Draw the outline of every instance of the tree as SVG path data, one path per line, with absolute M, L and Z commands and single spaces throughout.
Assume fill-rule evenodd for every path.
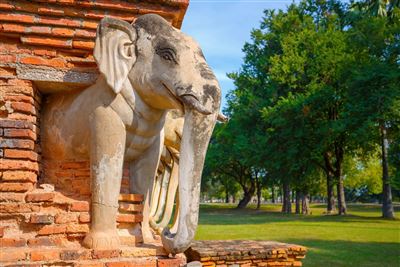
M 400 1 L 398 0 L 367 0 L 365 1 L 355 2 L 352 4 L 353 10 L 360 12 L 367 13 L 373 16 L 388 17 L 398 18 L 398 14 L 396 12 L 396 8 L 400 8 Z
M 210 174 L 220 181 L 219 182 L 237 190 L 236 183 L 240 186 L 243 191 L 243 197 L 239 202 L 237 208 L 245 208 L 252 198 L 257 189 L 256 186 L 257 179 L 259 179 L 260 170 L 253 167 L 252 162 L 253 157 L 251 154 L 255 152 L 258 148 L 255 148 L 250 139 L 245 136 L 246 132 L 241 129 L 233 117 L 229 122 L 230 123 L 217 125 L 210 143 L 205 164 L 206 173 Z M 235 183 L 230 182 L 234 179 Z
M 359 201 L 363 202 L 367 201 L 376 200 L 378 195 L 382 193 L 382 168 L 379 156 L 379 152 L 377 149 L 376 152 L 365 155 L 362 150 L 353 155 L 349 155 L 345 158 L 344 165 L 344 170 L 346 174 L 345 178 L 346 184 L 347 193 L 350 200 L 355 201 Z
M 341 115 L 343 104 L 343 88 L 341 87 L 343 64 L 348 61 L 342 20 L 343 6 L 337 1 L 304 1 L 299 5 L 291 4 L 286 12 L 266 11 L 260 28 L 253 31 L 251 36 L 252 40 L 244 46 L 245 57 L 242 69 L 238 72 L 230 75 L 237 88 L 231 92 L 228 110 L 233 118 L 242 125 L 245 131 L 251 129 L 247 136 L 253 140 L 257 141 L 259 158 L 251 162 L 259 169 L 265 169 L 268 175 L 278 179 L 283 188 L 283 212 L 290 212 L 291 206 L 289 198 L 291 184 L 298 180 L 305 180 L 311 168 L 322 167 L 326 172 L 331 185 L 337 180 L 340 209 L 341 214 L 345 212 L 342 165 L 346 143 L 346 133 L 342 126 Z
M 234 81 L 235 89 L 230 92 L 226 112 L 231 119 L 228 124 L 218 127 L 210 147 L 211 155 L 208 164 L 217 171 L 213 174 L 220 180 L 230 177 L 240 185 L 244 193 L 238 207 L 245 207 L 256 191 L 259 201 L 263 187 L 271 186 L 273 198 L 275 186 L 280 185 L 283 198 L 282 212 L 291 212 L 290 194 L 296 192 L 296 211 L 300 213 L 300 199 L 304 205 L 304 213 L 310 212 L 307 205 L 310 194 L 322 196 L 317 190 L 326 189 L 328 201 L 327 210 L 331 213 L 334 209 L 334 188 L 336 187 L 339 214 L 346 214 L 345 183 L 354 188 L 362 188 L 351 179 L 367 182 L 351 172 L 360 173 L 373 169 L 377 171 L 376 162 L 373 168 L 358 158 L 360 154 L 376 155 L 377 145 L 381 151 L 384 214 L 391 214 L 391 181 L 400 184 L 399 164 L 400 160 L 399 99 L 399 62 L 400 37 L 399 20 L 394 19 L 400 14 L 399 9 L 390 2 L 392 6 L 386 9 L 390 17 L 365 15 L 364 9 L 351 10 L 349 5 L 336 0 L 305 0 L 297 4 L 291 4 L 286 11 L 265 11 L 260 27 L 252 31 L 250 41 L 245 44 L 243 50 L 245 55 L 242 67 L 238 72 L 229 74 Z M 321 187 L 321 176 L 325 176 L 326 185 Z M 362 190 L 371 190 L 364 186 Z
M 400 138 L 396 138 L 398 139 L 393 140 L 389 152 L 390 157 L 389 157 L 392 168 L 391 168 L 393 175 L 393 177 L 391 181 L 392 188 L 396 190 L 397 196 L 399 199 L 400 195 Z
M 347 104 L 348 116 L 352 118 L 347 127 L 352 130 L 353 139 L 358 140 L 358 144 L 365 151 L 373 151 L 377 145 L 381 150 L 383 196 L 382 215 L 386 218 L 394 218 L 394 212 L 391 193 L 389 160 L 390 144 L 399 139 L 400 117 L 400 64 L 399 60 L 400 54 L 400 20 L 391 20 L 385 17 L 364 16 L 353 19 L 352 26 L 349 31 L 349 35 L 353 44 L 353 52 L 357 59 L 351 69 L 351 78 L 348 82 L 349 86 L 348 97 L 353 100 Z
M 202 184 L 202 188 L 201 190 L 204 198 L 210 198 L 211 200 L 215 198 L 219 199 L 223 199 L 226 204 L 231 202 L 232 199 L 233 203 L 239 190 L 239 186 L 236 181 L 229 176 L 224 173 L 219 172 L 212 169 L 210 164 L 206 164 L 203 173 Z
M 344 67 L 351 60 L 351 55 L 347 51 L 346 35 L 343 30 L 344 25 L 342 19 L 339 15 L 343 12 L 344 7 L 333 1 L 309 1 L 301 3 L 298 7 L 289 8 L 287 18 L 292 11 L 299 17 L 302 27 L 281 34 L 282 53 L 273 56 L 270 70 L 270 77 L 291 93 L 304 96 L 300 105 L 303 109 L 302 118 L 304 127 L 296 127 L 294 135 L 301 136 L 305 141 L 295 143 L 304 145 L 309 149 L 310 159 L 326 172 L 328 183 L 328 197 L 332 197 L 332 185 L 336 181 L 338 196 L 339 214 L 346 214 L 346 207 L 344 193 L 342 164 L 348 140 L 346 130 L 343 126 L 343 108 L 345 101 L 344 97 L 346 88 L 343 83 Z M 296 125 L 290 116 L 287 125 Z

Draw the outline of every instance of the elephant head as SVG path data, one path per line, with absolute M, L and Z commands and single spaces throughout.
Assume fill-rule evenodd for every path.
M 221 94 L 217 79 L 209 67 L 199 46 L 193 39 L 174 28 L 165 20 L 157 15 L 142 15 L 132 25 L 126 22 L 110 18 L 103 19 L 98 30 L 94 56 L 98 64 L 100 71 L 104 76 L 110 88 L 116 93 L 124 96 L 127 102 L 134 106 L 137 102 L 134 98 L 140 98 L 150 107 L 159 110 L 180 109 L 184 114 L 184 124 L 180 149 L 179 182 L 179 214 L 177 231 L 173 233 L 167 228 L 163 231 L 161 236 L 164 248 L 170 253 L 174 254 L 182 252 L 189 247 L 194 237 L 198 221 L 200 185 L 203 166 L 208 143 L 217 119 L 221 117 L 219 113 Z

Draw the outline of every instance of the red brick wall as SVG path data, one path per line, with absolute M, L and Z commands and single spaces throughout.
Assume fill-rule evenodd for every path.
M 82 198 L 89 199 L 90 195 L 90 170 L 89 161 L 55 161 L 48 158 L 44 158 L 42 176 L 39 182 L 51 184 L 55 186 L 56 191 L 61 192 L 65 195 L 72 196 L 79 196 Z M 128 165 L 124 166 L 123 177 L 121 185 L 121 193 L 128 194 L 129 192 L 129 170 Z
M 27 1 L 23 0 L 9 1 L 1 0 L 0 5 L 0 75 L 7 77 L 15 76 L 21 79 L 34 81 L 41 91 L 50 92 L 64 88 L 82 88 L 94 82 L 97 76 L 97 68 L 92 53 L 97 25 L 100 19 L 107 15 L 131 22 L 141 14 L 154 13 L 161 15 L 169 21 L 176 27 L 180 27 L 188 4 L 188 0 L 129 1 L 115 0 L 39 0 Z
M 37 174 L 39 173 L 40 153 L 40 147 L 38 142 L 40 105 L 41 101 L 41 95 L 32 82 L 18 79 L 13 72 L 13 69 L 0 67 L 0 157 L 1 155 L 0 174 L 1 179 L 0 188 L 0 192 L 25 192 L 32 189 L 37 180 Z M 2 194 L 2 198 L 6 198 L 7 194 Z M 0 43 L 0 52 L 3 46 Z

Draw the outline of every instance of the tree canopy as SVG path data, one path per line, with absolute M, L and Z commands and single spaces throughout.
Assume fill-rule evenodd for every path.
M 364 189 L 372 194 L 383 193 L 384 217 L 394 217 L 391 201 L 391 184 L 400 184 L 399 172 L 400 106 L 400 36 L 399 1 L 385 1 L 384 10 L 376 11 L 376 5 L 372 1 L 345 3 L 335 0 L 305 0 L 297 4 L 293 3 L 284 11 L 266 10 L 259 28 L 251 31 L 251 39 L 243 48 L 245 55 L 241 69 L 228 75 L 234 82 L 235 88 L 228 94 L 228 104 L 224 112 L 230 117 L 229 122 L 216 128 L 206 160 L 206 176 L 238 183 L 244 192 L 240 207 L 245 206 L 251 199 L 248 195 L 265 188 L 272 191 L 278 186 L 282 188 L 283 212 L 291 212 L 290 195 L 296 194 L 296 199 L 307 201 L 311 194 L 326 198 L 328 204 L 327 211 L 334 212 L 335 187 L 339 214 L 346 214 L 346 191 L 360 189 L 365 184 Z M 321 180 L 324 176 L 326 192 L 321 192 Z M 376 187 L 382 185 L 380 192 Z

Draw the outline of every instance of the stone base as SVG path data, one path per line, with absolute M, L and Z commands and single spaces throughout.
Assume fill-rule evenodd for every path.
M 167 267 L 185 266 L 186 262 L 185 256 L 181 254 L 176 255 L 175 258 L 169 258 L 160 244 L 156 245 L 144 245 L 140 247 L 123 247 L 117 250 L 94 250 L 81 248 L 71 249 L 56 247 L 43 247 L 29 248 L 25 247 L 15 248 L 2 248 L 0 251 L 0 266 L 10 267 L 13 266 L 39 267 L 58 266 L 91 267 L 156 267 L 160 266 Z
M 54 190 L 53 186 L 47 184 L 43 184 L 38 188 L 32 189 L 26 192 L 0 192 L 0 249 L 6 248 L 21 247 L 54 246 L 68 248 L 79 248 L 85 235 L 89 230 L 91 218 L 90 217 L 90 200 L 78 196 L 72 197 L 68 197 Z M 140 228 L 139 224 L 142 220 L 142 216 L 141 212 L 144 206 L 141 203 L 143 199 L 143 195 L 127 194 L 120 194 L 119 199 L 119 209 L 116 221 L 122 244 L 132 246 L 142 242 L 141 232 L 134 229 Z M 10 183 L 0 183 L 0 187 L 6 185 L 10 185 Z
M 67 196 L 54 190 L 54 186 L 47 184 L 43 184 L 36 188 L 32 185 L 22 191 L 12 192 L 1 190 L 26 185 L 23 183 L 0 183 L 0 266 L 29 266 L 33 267 L 46 266 L 89 266 L 94 267 L 147 266 L 151 267 L 164 266 L 179 266 L 185 264 L 185 256 L 181 255 L 175 258 L 169 258 L 159 242 L 151 245 L 143 245 L 139 224 L 142 220 L 143 196 L 132 194 L 119 194 L 119 211 L 116 221 L 122 245 L 118 250 L 95 250 L 83 248 L 81 244 L 84 237 L 89 230 L 90 218 L 90 202 L 87 198 L 79 196 Z
M 192 247 L 185 252 L 188 263 L 196 261 L 200 262 L 202 266 L 213 266 L 218 267 L 235 266 L 244 266 L 248 267 L 253 266 L 302 266 L 301 260 L 305 258 L 307 249 L 305 247 L 297 245 L 281 243 L 270 241 L 231 240 L 225 241 L 195 241 L 192 245 Z

